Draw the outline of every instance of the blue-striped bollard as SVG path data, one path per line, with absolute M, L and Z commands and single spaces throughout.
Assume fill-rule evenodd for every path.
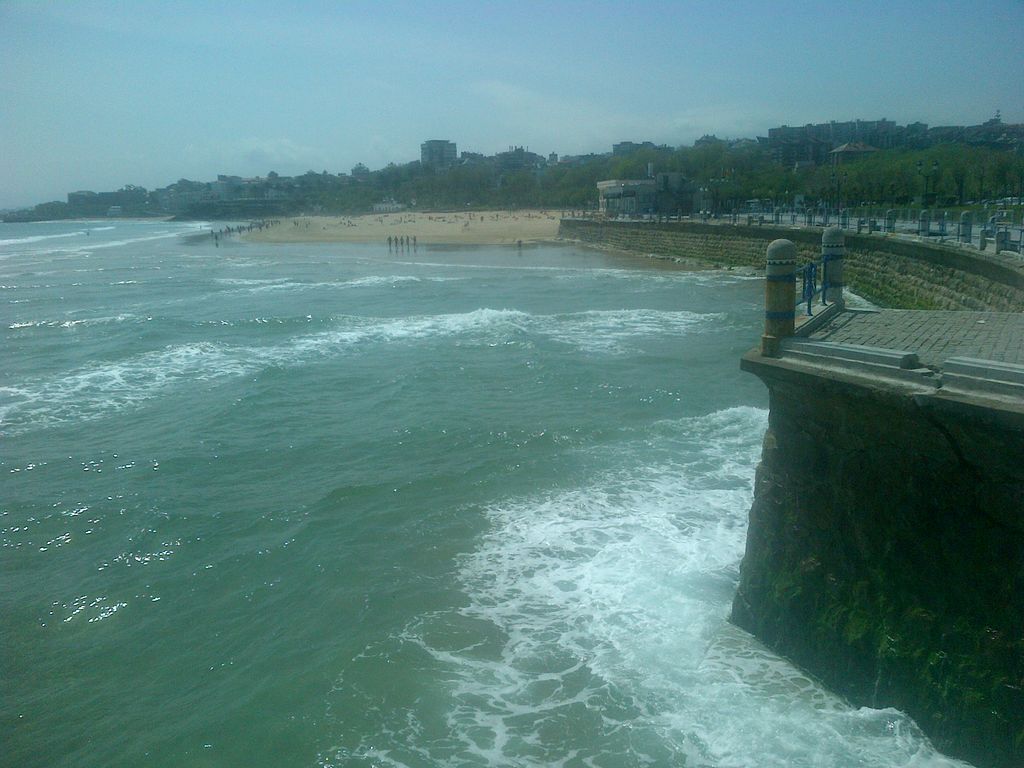
M 795 289 L 796 247 L 794 243 L 785 239 L 777 239 L 768 245 L 766 262 L 765 315 L 764 333 L 762 337 L 761 353 L 766 356 L 779 356 L 779 340 L 793 335 L 795 326 Z
M 845 254 L 845 236 L 843 230 L 837 227 L 832 227 L 824 231 L 822 237 L 823 287 L 823 300 L 827 303 L 833 303 L 843 306 L 844 302 L 843 293 L 843 262 Z

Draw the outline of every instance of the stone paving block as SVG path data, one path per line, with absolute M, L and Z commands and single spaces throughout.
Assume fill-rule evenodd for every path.
M 1019 365 L 1024 364 L 1024 313 L 979 311 L 925 310 L 883 310 L 870 312 L 846 311 L 809 335 L 810 340 L 869 346 L 912 351 L 917 353 L 923 365 L 940 369 L 945 360 L 952 357 L 967 357 Z

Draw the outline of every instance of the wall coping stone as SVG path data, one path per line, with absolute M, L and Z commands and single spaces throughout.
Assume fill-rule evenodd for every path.
M 784 352 L 793 352 L 858 362 L 863 362 L 902 369 L 916 369 L 921 367 L 917 353 L 904 350 L 896 350 L 864 345 L 818 341 L 796 338 L 790 338 L 782 341 L 781 347 Z
M 1015 364 L 967 357 L 954 357 L 948 359 L 943 365 L 943 372 L 1016 384 L 1024 386 L 1024 366 Z

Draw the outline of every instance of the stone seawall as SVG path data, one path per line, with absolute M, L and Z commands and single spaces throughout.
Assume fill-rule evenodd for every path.
M 856 294 L 893 309 L 973 310 L 960 325 L 939 320 L 963 312 L 837 312 L 804 340 L 786 339 L 745 355 L 742 368 L 759 376 L 769 389 L 770 412 L 732 620 L 860 706 L 895 707 L 910 714 L 941 750 L 989 768 L 1024 767 L 1024 404 L 1018 324 L 1009 320 L 1024 310 L 1024 267 L 1016 254 L 1003 256 L 891 236 L 846 234 L 842 277 Z M 664 259 L 764 270 L 768 243 L 781 237 L 795 243 L 797 264 L 820 260 L 822 230 L 700 224 L 563 220 L 560 236 Z M 778 335 L 769 323 L 782 313 L 767 290 L 765 334 Z M 768 248 L 768 264 L 793 266 L 788 243 L 785 260 Z M 856 341 L 854 319 L 883 318 L 882 323 L 860 325 L 865 341 Z M 855 335 L 844 343 L 814 340 L 843 332 Z M 914 342 L 898 351 L 862 345 L 889 346 Z
M 1012 257 L 972 252 L 953 247 L 914 242 L 890 236 L 846 234 L 845 281 L 852 291 L 881 306 L 909 309 L 1024 311 L 1024 262 Z M 763 269 L 765 248 L 770 241 L 783 237 L 796 243 L 800 263 L 820 258 L 821 230 L 763 226 L 736 226 L 698 223 L 604 222 L 593 220 L 563 219 L 558 233 L 562 238 L 627 250 L 657 258 L 698 262 L 721 267 L 752 267 Z
M 1019 400 L 993 404 L 854 375 L 839 374 L 750 353 L 742 366 L 765 381 L 770 393 L 770 421 L 757 474 L 746 549 L 731 619 L 859 705 L 897 708 L 910 714 L 940 749 L 984 766 L 1024 766 L 1024 407 Z

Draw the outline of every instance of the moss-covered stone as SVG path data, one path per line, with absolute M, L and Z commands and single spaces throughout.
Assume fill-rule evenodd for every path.
M 733 607 L 733 620 L 861 706 L 894 706 L 911 714 L 939 747 L 983 765 L 1014 766 L 1024 765 L 1024 511 L 1011 488 L 1024 488 L 1024 422 L 1004 419 L 980 409 L 958 410 L 948 403 L 939 409 L 914 398 L 811 376 L 774 378 L 762 370 L 771 398 L 770 426 L 757 479 L 740 585 Z

